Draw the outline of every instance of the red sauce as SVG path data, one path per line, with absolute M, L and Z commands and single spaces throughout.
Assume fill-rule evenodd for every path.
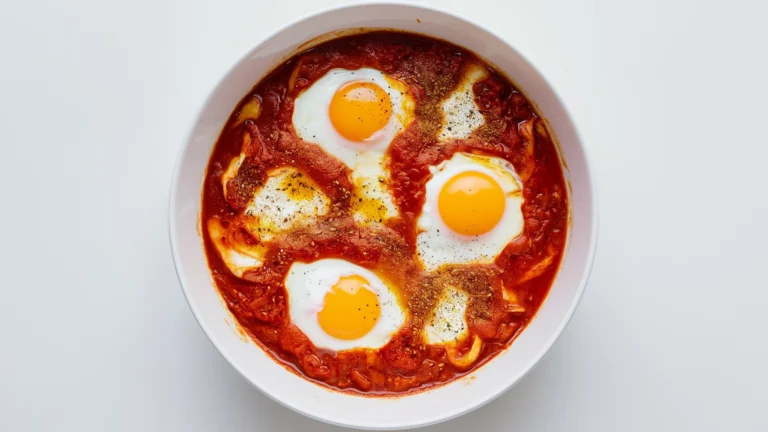
M 334 389 L 371 395 L 394 394 L 417 391 L 448 382 L 485 363 L 511 343 L 533 317 L 549 291 L 561 259 L 566 238 L 568 206 L 566 188 L 558 154 L 544 126 L 528 101 L 507 79 L 489 68 L 490 75 L 474 85 L 475 100 L 486 122 L 467 139 L 438 143 L 436 137 L 441 121 L 440 102 L 452 92 L 468 63 L 482 63 L 472 53 L 450 44 L 425 37 L 401 33 L 378 32 L 332 40 L 292 58 L 259 82 L 234 111 L 211 154 L 203 191 L 202 222 L 216 217 L 225 225 L 234 222 L 270 169 L 291 165 L 313 179 L 332 201 L 331 210 L 318 224 L 281 235 L 268 244 L 265 265 L 236 278 L 226 267 L 205 228 L 203 236 L 210 269 L 220 292 L 237 321 L 264 350 L 295 373 Z M 296 96 L 333 68 L 355 69 L 372 67 L 407 84 L 416 104 L 415 119 L 389 146 L 391 186 L 401 217 L 365 228 L 355 224 L 351 216 L 349 169 L 318 146 L 298 139 L 291 120 Z M 505 248 L 492 265 L 451 265 L 430 273 L 421 268 L 416 257 L 416 220 L 423 205 L 429 166 L 440 163 L 459 151 L 499 157 L 511 162 L 524 182 L 524 233 Z M 290 321 L 283 282 L 292 262 L 337 257 L 374 270 L 400 288 L 401 302 L 408 307 L 411 318 L 386 346 L 377 351 L 328 352 L 319 349 Z M 424 345 L 419 335 L 446 282 L 463 289 L 471 296 L 466 315 L 470 332 L 483 340 L 479 357 L 468 369 L 453 366 L 444 347 Z M 235 178 L 228 183 L 229 195 L 225 200 L 220 179 L 231 160 L 239 155 L 242 147 L 248 155 Z M 239 120 L 242 108 L 256 97 L 262 104 L 257 120 Z M 468 338 L 457 347 L 459 356 L 470 350 L 473 338 Z M 246 232 L 240 233 L 244 242 L 258 242 Z M 503 288 L 517 298 L 513 302 L 504 299 Z

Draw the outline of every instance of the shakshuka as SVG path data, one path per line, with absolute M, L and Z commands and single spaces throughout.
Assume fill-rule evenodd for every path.
M 212 277 L 233 316 L 250 337 L 277 361 L 295 373 L 330 388 L 367 395 L 404 394 L 444 384 L 482 365 L 510 344 L 533 317 L 547 295 L 563 254 L 568 224 L 568 194 L 557 149 L 541 117 L 510 81 L 470 52 L 442 41 L 406 33 L 374 32 L 331 40 L 293 57 L 261 80 L 233 111 L 211 155 L 204 184 L 201 216 L 204 244 Z

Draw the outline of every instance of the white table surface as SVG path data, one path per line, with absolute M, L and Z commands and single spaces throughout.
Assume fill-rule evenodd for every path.
M 595 266 L 583 301 L 562 337 L 527 378 L 493 403 L 454 421 L 425 429 L 431 431 L 768 431 L 766 386 L 768 382 L 768 150 L 765 125 L 768 112 L 768 3 L 759 1 L 648 0 L 642 1 L 440 1 L 438 3 L 503 35 L 540 68 L 568 104 L 591 154 L 600 194 L 600 238 Z M 224 71 L 264 36 L 303 13 L 321 10 L 335 1 L 221 1 L 135 0 L 8 1 L 0 9 L 0 196 L 2 200 L 0 338 L 0 430 L 169 431 L 338 430 L 282 408 L 248 384 L 212 347 L 189 312 L 174 273 L 167 235 L 167 196 L 175 156 L 196 109 Z

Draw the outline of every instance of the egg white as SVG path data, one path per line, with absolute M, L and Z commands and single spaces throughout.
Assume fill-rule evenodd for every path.
M 469 298 L 468 294 L 451 286 L 446 286 L 422 333 L 425 342 L 430 345 L 443 345 L 447 343 L 459 341 L 465 338 L 469 335 L 468 325 L 465 316 Z
M 354 349 L 376 349 L 384 346 L 404 323 L 406 316 L 390 288 L 372 272 L 364 268 L 340 259 L 323 259 L 310 263 L 293 263 L 285 280 L 285 285 L 289 302 L 289 313 L 291 320 L 312 342 L 316 347 L 337 352 Z M 342 340 L 328 335 L 320 326 L 317 315 L 324 307 L 325 296 L 340 277 L 353 275 L 361 276 L 369 282 L 369 288 L 378 298 L 381 314 L 373 328 L 364 336 L 355 340 Z
M 330 206 L 330 200 L 309 177 L 292 167 L 282 167 L 270 171 L 266 182 L 255 191 L 243 214 L 239 216 L 240 220 L 252 235 L 262 243 L 268 242 L 278 235 L 290 230 L 316 223 L 318 219 L 328 213 Z M 246 270 L 262 266 L 264 247 L 244 244 L 237 237 L 230 234 L 217 219 L 213 218 L 207 222 L 208 232 L 220 256 L 234 276 L 241 277 Z M 243 159 L 242 155 L 233 159 L 222 178 L 222 184 L 225 193 L 228 180 L 233 178 Z
M 466 69 L 459 83 L 447 98 L 441 104 L 443 116 L 442 126 L 438 134 L 438 140 L 445 141 L 467 138 L 473 132 L 485 123 L 485 119 L 475 101 L 474 84 L 488 76 L 488 70 L 480 64 L 471 64 Z
M 367 158 L 362 158 L 360 162 L 351 173 L 351 179 L 355 189 L 355 195 L 352 199 L 353 218 L 361 225 L 367 225 L 382 222 L 398 216 L 399 212 L 389 187 L 390 178 L 386 163 L 386 159 L 375 155 L 371 155 Z
M 417 251 L 419 259 L 428 270 L 433 270 L 447 264 L 491 263 L 508 244 L 523 232 L 524 222 L 521 207 L 524 201 L 522 190 L 522 181 L 518 178 L 513 166 L 505 160 L 493 157 L 480 156 L 466 153 L 456 153 L 452 158 L 430 168 L 432 175 L 426 184 L 425 202 L 417 222 Z M 465 171 L 481 172 L 493 178 L 501 187 L 506 199 L 504 212 L 501 219 L 496 226 L 486 233 L 472 236 L 456 233 L 445 224 L 439 213 L 438 206 L 438 197 L 444 184 L 453 177 Z
M 315 223 L 322 216 L 328 213 L 330 206 L 330 200 L 309 177 L 291 167 L 282 167 L 269 172 L 269 178 L 256 192 L 244 212 L 248 227 L 254 235 L 262 241 L 269 241 L 277 235 L 299 227 L 308 226 Z

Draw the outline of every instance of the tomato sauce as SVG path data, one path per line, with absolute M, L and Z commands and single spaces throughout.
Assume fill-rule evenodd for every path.
M 211 156 L 203 188 L 202 221 L 215 217 L 225 224 L 234 222 L 273 167 L 292 166 L 313 179 L 332 202 L 331 210 L 315 225 L 280 235 L 266 245 L 265 265 L 245 272 L 241 278 L 234 276 L 221 259 L 206 229 L 202 232 L 211 273 L 220 293 L 237 321 L 266 352 L 295 373 L 335 389 L 369 395 L 389 395 L 422 390 L 451 381 L 484 363 L 511 344 L 541 306 L 554 279 L 566 241 L 568 214 L 567 191 L 558 154 L 545 126 L 525 97 L 504 77 L 489 68 L 489 76 L 474 84 L 475 100 L 486 122 L 467 139 L 437 143 L 442 116 L 440 102 L 452 92 L 469 62 L 483 64 L 474 54 L 448 43 L 416 35 L 390 32 L 375 32 L 332 40 L 293 57 L 264 78 L 238 105 L 221 134 Z M 292 124 L 293 105 L 297 95 L 333 68 L 354 69 L 372 67 L 407 84 L 416 104 L 415 118 L 388 148 L 390 186 L 401 216 L 381 224 L 361 228 L 351 217 L 350 169 L 316 145 L 300 140 Z M 433 272 L 424 271 L 416 257 L 416 222 L 423 204 L 430 166 L 440 163 L 459 151 L 499 157 L 512 163 L 523 182 L 525 232 L 506 247 L 491 265 L 450 265 Z M 378 350 L 332 353 L 317 348 L 290 320 L 283 281 L 293 261 L 311 262 L 323 258 L 340 258 L 374 270 L 399 288 L 402 303 L 411 317 L 387 345 Z M 466 315 L 470 332 L 482 341 L 479 357 L 468 367 L 455 366 L 444 347 L 424 345 L 420 333 L 446 283 L 461 288 L 471 296 Z M 247 155 L 235 177 L 229 181 L 226 199 L 220 181 L 231 160 L 239 156 L 242 149 Z M 251 101 L 260 103 L 258 118 L 243 120 L 243 112 Z M 460 343 L 455 354 L 462 356 L 472 348 L 472 337 Z M 245 241 L 256 241 L 243 231 Z

